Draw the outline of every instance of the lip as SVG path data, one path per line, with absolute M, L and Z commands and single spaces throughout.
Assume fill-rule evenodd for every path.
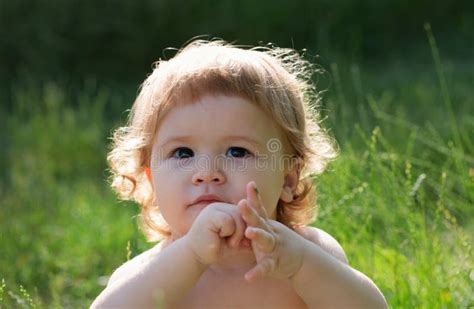
M 206 194 L 200 196 L 191 203 L 190 206 L 195 205 L 201 203 L 209 203 L 207 204 L 214 202 L 220 202 L 223 200 L 218 197 L 218 196 L 211 194 Z

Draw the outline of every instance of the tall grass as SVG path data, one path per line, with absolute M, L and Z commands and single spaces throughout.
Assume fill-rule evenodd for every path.
M 473 186 L 466 163 L 460 158 L 446 156 L 440 166 L 393 150 L 392 145 L 384 138 L 383 131 L 376 127 L 370 136 L 363 136 L 367 143 L 367 149 L 362 154 L 348 149 L 334 165 L 331 172 L 325 174 L 318 181 L 320 192 L 319 200 L 321 206 L 319 218 L 316 225 L 332 232 L 343 245 L 352 264 L 371 277 L 378 284 L 393 307 L 410 308 L 468 307 L 474 303 L 474 282 L 472 241 L 472 218 Z M 460 168 L 445 169 L 441 166 L 460 166 Z M 410 137 L 407 143 L 415 143 L 415 137 Z
M 106 187 L 105 157 L 107 129 L 103 111 L 107 98 L 106 92 L 83 93 L 77 108 L 73 109 L 66 101 L 67 93 L 53 84 L 46 84 L 42 87 L 29 87 L 16 90 L 15 109 L 6 119 L 8 136 L 6 147 L 7 169 L 1 192 L 0 231 L 1 256 L 0 263 L 0 278 L 4 279 L 3 304 L 8 307 L 33 303 L 40 307 L 84 307 L 98 291 L 100 275 L 109 274 L 126 256 L 125 246 L 128 239 L 139 239 L 132 218 L 136 210 L 130 207 L 125 208 L 116 203 L 112 194 Z M 24 302 L 22 289 L 31 295 L 32 301 Z
M 325 125 L 331 128 L 341 147 L 341 157 L 331 165 L 330 170 L 315 180 L 318 187 L 319 216 L 315 225 L 331 233 L 343 245 L 352 266 L 370 276 L 381 289 L 392 307 L 454 308 L 474 306 L 474 262 L 472 249 L 474 226 L 474 166 L 472 133 L 474 129 L 471 94 L 472 76 L 447 72 L 444 81 L 451 91 L 452 115 L 448 116 L 434 73 L 413 77 L 414 72 L 407 67 L 399 80 L 388 80 L 401 72 L 377 72 L 356 66 L 331 65 L 333 84 L 324 101 L 323 112 L 329 111 Z M 110 121 L 107 110 L 112 105 L 129 103 L 112 98 L 113 89 L 84 88 L 74 107 L 69 101 L 71 94 L 57 84 L 46 84 L 23 86 L 14 90 L 13 111 L 2 115 L 7 132 L 2 153 L 4 170 L 1 174 L 0 199 L 0 307 L 87 307 L 102 288 L 107 276 L 124 261 L 149 247 L 137 229 L 134 218 L 138 211 L 134 205 L 116 202 L 106 183 L 105 162 L 107 139 L 117 120 Z

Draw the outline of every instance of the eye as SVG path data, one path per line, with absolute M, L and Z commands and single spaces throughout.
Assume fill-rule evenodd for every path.
M 252 154 L 246 149 L 241 147 L 230 147 L 227 151 L 226 155 L 229 155 L 233 157 L 242 158 Z
M 184 159 L 192 157 L 194 154 L 194 152 L 190 149 L 186 147 L 178 147 L 171 152 L 169 156 L 170 157 L 178 159 Z

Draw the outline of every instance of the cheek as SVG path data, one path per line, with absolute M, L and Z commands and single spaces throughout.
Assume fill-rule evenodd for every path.
M 156 199 L 157 204 L 160 208 L 162 213 L 165 214 L 168 210 L 166 206 L 169 205 L 175 205 L 180 203 L 179 197 L 183 195 L 180 192 L 181 189 L 180 180 L 183 177 L 180 177 L 179 173 L 171 171 L 164 169 L 155 169 L 152 173 L 154 188 L 154 192 Z
M 167 192 L 168 189 L 174 187 L 180 183 L 185 176 L 182 168 L 181 168 L 170 161 L 167 160 L 163 161 L 158 161 L 152 164 L 152 169 L 151 171 L 155 188 L 159 191 L 163 191 Z
M 279 200 L 283 184 L 283 176 L 276 173 L 270 173 L 266 172 L 268 173 L 263 173 L 259 175 L 256 175 L 255 180 L 259 189 L 261 196 L 262 201 L 267 212 L 271 213 L 275 210 Z
M 172 234 L 178 237 L 186 234 L 193 222 L 196 214 L 191 213 L 186 210 L 187 204 L 187 200 L 185 200 L 183 181 L 183 177 L 177 172 L 163 172 L 157 171 L 153 178 L 154 178 L 156 202 L 164 219 L 170 226 Z

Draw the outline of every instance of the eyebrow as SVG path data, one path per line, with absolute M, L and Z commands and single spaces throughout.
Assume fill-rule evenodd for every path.
M 235 135 L 227 135 L 220 138 L 223 140 L 232 140 L 237 141 L 242 140 L 247 142 L 258 148 L 264 148 L 262 144 L 258 141 L 252 138 L 247 136 Z M 192 136 L 186 135 L 188 136 L 173 136 L 169 138 L 164 142 L 159 145 L 158 144 L 158 148 L 164 147 L 170 143 L 175 142 L 188 142 L 194 137 Z

